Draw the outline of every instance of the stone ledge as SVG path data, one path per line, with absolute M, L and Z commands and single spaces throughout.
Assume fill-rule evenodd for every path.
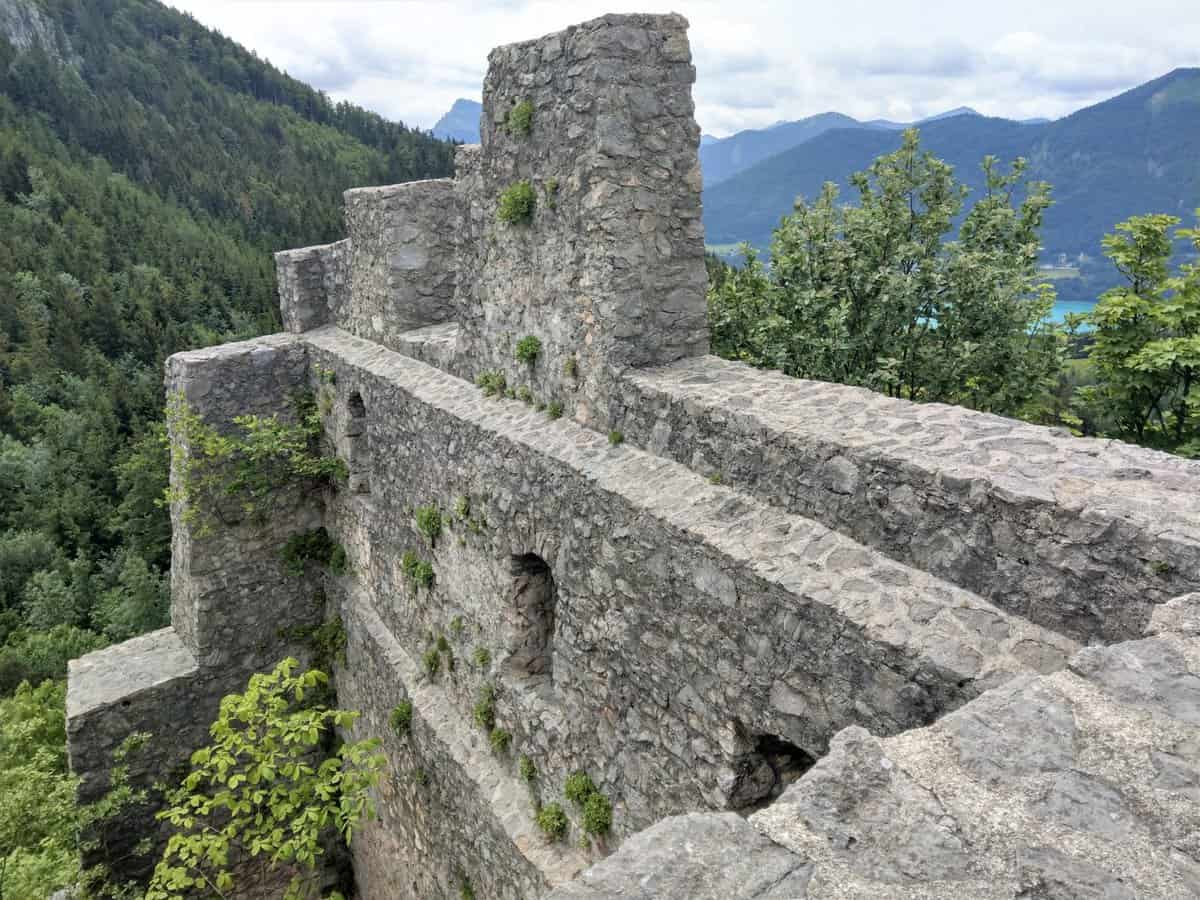
M 686 814 L 668 818 L 629 839 L 616 855 L 594 865 L 574 881 L 553 891 L 546 900 L 662 900 L 669 897 L 690 900 L 788 900 L 804 896 L 813 868 L 800 857 L 764 838 L 741 817 L 733 813 Z
M 890 555 L 973 590 L 1027 619 L 1081 639 L 1126 640 L 1141 634 L 1154 605 L 1193 587 L 1200 577 L 1200 463 L 1109 440 L 1075 438 L 1055 430 L 956 407 L 895 400 L 862 388 L 795 379 L 709 356 L 654 369 L 626 371 L 625 411 L 616 413 L 613 424 L 639 445 L 705 473 L 720 472 L 726 481 L 764 501 L 816 519 Z
M 67 719 L 73 720 L 120 702 L 127 702 L 148 691 L 154 691 L 175 680 L 196 678 L 199 670 L 194 656 L 184 645 L 173 628 L 167 627 L 91 653 L 68 662 Z

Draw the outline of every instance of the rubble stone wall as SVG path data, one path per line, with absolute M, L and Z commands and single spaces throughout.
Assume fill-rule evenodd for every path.
M 146 769 L 175 767 L 202 737 L 219 697 L 287 654 L 307 658 L 303 634 L 335 615 L 349 638 L 334 673 L 340 705 L 360 711 L 353 735 L 382 737 L 388 768 L 375 796 L 379 815 L 354 837 L 353 864 L 362 898 L 544 897 L 732 897 L 1186 896 L 1195 887 L 1200 685 L 1194 604 L 1170 598 L 1200 589 L 1200 464 L 1110 442 L 1088 441 L 966 410 L 888 400 L 860 389 L 792 380 L 707 356 L 700 187 L 686 23 L 678 16 L 608 16 L 491 54 L 484 92 L 481 146 L 459 148 L 457 179 L 347 191 L 347 239 L 276 255 L 285 334 L 173 356 L 167 388 L 218 429 L 244 414 L 291 416 L 296 392 L 315 394 L 328 450 L 345 460 L 350 477 L 334 489 L 290 491 L 267 516 L 248 518 L 234 504 L 211 531 L 173 509 L 172 628 L 72 662 L 68 700 L 71 761 L 89 797 L 103 790 L 122 734 L 155 731 Z M 346 571 L 288 574 L 279 553 L 289 536 L 321 526 L 346 550 Z M 612 802 L 611 832 L 590 836 L 563 788 L 580 771 Z M 571 822 L 566 842 L 546 840 L 534 813 L 558 801 Z M 498 218 L 507 191 L 528 182 L 528 218 Z M 156 833 L 148 815 L 113 823 L 122 843 Z M 175 483 L 192 451 L 176 428 Z M 411 702 L 411 728 L 396 732 L 392 712 Z M 515 358 L 521 338 L 538 339 L 534 358 Z

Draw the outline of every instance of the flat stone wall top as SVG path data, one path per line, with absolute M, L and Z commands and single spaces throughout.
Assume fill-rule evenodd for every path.
M 167 627 L 91 653 L 70 661 L 68 667 L 67 718 L 75 719 L 146 691 L 153 690 L 172 680 L 195 677 L 198 670 L 195 658 L 172 628 Z
M 886 552 L 978 592 L 1022 616 L 1081 638 L 1127 639 L 1141 633 L 1153 606 L 1200 583 L 1200 463 L 1114 441 L 1076 438 L 1057 431 L 959 407 L 894 400 L 862 388 L 794 379 L 710 356 L 625 374 L 624 408 L 614 419 L 634 441 L 770 502 L 817 519 Z

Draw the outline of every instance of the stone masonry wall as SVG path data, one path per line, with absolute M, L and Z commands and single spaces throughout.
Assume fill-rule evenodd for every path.
M 1046 676 L 1021 676 L 989 692 L 928 728 L 881 740 L 856 727 L 838 734 L 828 755 L 770 806 L 742 822 L 711 815 L 669 818 L 625 845 L 620 852 L 549 895 L 554 900 L 649 900 L 662 897 L 720 900 L 730 897 L 805 900 L 961 900 L 1065 900 L 1075 898 L 1185 900 L 1200 894 L 1200 594 L 1192 593 L 1157 608 L 1145 639 L 1080 651 L 1065 670 Z
M 1200 583 L 1200 517 L 1196 503 L 1200 463 L 1113 441 L 1077 438 L 1049 429 L 953 406 L 894 400 L 862 388 L 799 380 L 709 356 L 666 367 L 628 372 L 612 422 L 633 441 L 764 500 L 819 521 L 903 561 L 952 581 L 1027 619 L 1081 639 L 1123 640 L 1140 635 L 1156 605 Z
M 349 639 L 334 674 L 340 705 L 361 711 L 353 737 L 382 737 L 388 768 L 376 792 L 378 817 L 357 832 L 352 849 L 359 896 L 373 900 L 485 897 L 1176 897 L 1195 887 L 1200 690 L 1194 601 L 1166 599 L 1200 589 L 1200 465 L 1109 442 L 1087 442 L 970 411 L 897 402 L 853 388 L 796 381 L 708 357 L 690 52 L 680 16 L 610 16 L 492 53 L 479 146 L 459 148 L 456 180 L 347 191 L 347 239 L 276 255 L 285 333 L 171 358 L 167 386 L 218 428 L 244 413 L 287 415 L 296 390 L 316 394 L 329 450 L 345 459 L 351 477 L 335 489 L 292 493 L 262 522 L 226 510 L 223 526 L 206 535 L 173 509 L 172 628 L 72 662 L 68 702 L 71 761 L 90 797 L 106 786 L 113 747 L 132 729 L 156 732 L 139 777 L 176 766 L 201 739 L 219 697 L 287 654 L 304 656 L 303 630 L 337 615 Z M 347 550 L 345 573 L 287 576 L 278 555 L 289 535 L 321 525 Z M 577 771 L 586 771 L 614 806 L 611 834 L 588 837 L 563 785 Z M 495 215 L 501 192 L 526 179 L 536 194 L 530 223 L 500 223 Z M 533 819 L 539 803 L 561 802 L 572 823 L 565 843 L 546 841 Z M 509 745 L 493 747 L 473 710 L 487 690 Z M 120 847 L 154 831 L 147 814 L 112 824 Z M 508 390 L 489 400 L 471 381 L 483 371 L 503 372 Z M 542 343 L 532 365 L 514 359 L 515 342 L 530 334 Z M 391 715 L 400 702 L 412 703 L 412 729 L 396 734 Z M 416 519 L 434 509 L 442 526 L 423 534 Z M 528 102 L 528 134 L 508 118 Z M 429 585 L 414 579 L 415 561 L 432 567 Z M 537 769 L 527 784 L 521 756 Z
M 372 888 L 372 897 L 445 896 L 429 885 L 451 881 L 450 858 L 476 883 L 498 866 L 519 873 L 530 849 L 545 846 L 534 832 L 499 855 L 474 799 L 496 793 L 477 760 L 491 756 L 469 713 L 485 682 L 497 690 L 497 723 L 513 733 L 512 750 L 494 759 L 512 782 L 519 753 L 535 761 L 542 800 L 558 799 L 567 774 L 584 768 L 615 803 L 614 835 L 627 835 L 672 812 L 739 805 L 755 763 L 754 736 L 777 735 L 817 758 L 838 728 L 857 721 L 884 735 L 921 725 L 1020 671 L 1053 671 L 1073 651 L 1074 643 L 1009 617 L 965 592 L 903 567 L 811 522 L 761 506 L 678 466 L 636 450 L 610 447 L 604 438 L 565 420 L 553 422 L 516 401 L 488 400 L 459 379 L 333 329 L 308 334 L 313 365 L 335 373 L 336 409 L 361 395 L 372 445 L 403 429 L 407 437 L 373 460 L 370 495 L 338 494 L 327 511 L 327 524 L 349 552 L 354 602 L 373 625 L 360 641 L 353 626 L 348 670 L 338 679 L 371 726 L 385 729 L 391 706 L 420 690 L 435 692 L 461 723 L 449 748 L 419 739 L 388 751 L 397 776 L 383 792 L 385 813 L 356 850 L 356 863 L 370 874 L 392 865 L 420 874 L 417 887 Z M 555 599 L 548 670 L 535 678 L 515 664 L 524 643 L 512 559 L 536 553 L 551 573 Z M 401 556 L 408 550 L 433 563 L 433 587 L 417 588 L 401 571 Z M 414 527 L 416 508 L 439 507 L 447 527 L 432 546 Z M 432 679 L 415 664 L 441 636 L 452 649 Z M 409 662 L 381 668 L 369 646 L 393 643 Z M 512 818 L 529 800 L 518 789 L 494 815 Z M 471 768 L 451 759 L 459 742 L 475 746 Z M 418 791 L 410 781 L 415 767 L 429 779 Z M 479 647 L 491 656 L 483 668 L 472 661 Z M 468 832 L 447 832 L 453 822 L 471 822 Z M 484 855 L 467 850 L 481 840 L 491 849 Z M 460 771 L 478 786 L 463 790 Z
M 690 89 L 695 76 L 682 16 L 607 16 L 537 40 L 497 48 L 490 56 L 481 121 L 481 147 L 459 150 L 457 189 L 460 204 L 459 305 L 463 365 L 468 377 L 489 369 L 507 372 L 512 385 L 525 384 L 544 402 L 562 402 L 569 416 L 604 427 L 612 370 L 632 365 L 659 364 L 708 351 L 698 141 Z M 530 223 L 513 225 L 496 220 L 500 194 L 519 182 L 528 182 L 537 196 Z M 526 334 L 540 338 L 543 350 L 536 364 L 526 368 L 513 359 L 515 343 Z M 532 104 L 530 131 L 524 134 L 508 123 L 514 106 Z M 563 370 L 575 359 L 574 375 Z
M 398 336 L 415 328 L 454 320 L 455 250 L 453 182 L 448 178 L 381 187 L 352 189 L 345 193 L 345 214 L 350 250 L 350 290 L 343 293 L 343 303 L 333 305 L 331 321 L 349 332 L 395 349 Z
M 207 534 L 201 520 L 188 521 L 177 503 L 172 509 L 172 627 L 88 655 L 70 663 L 67 703 L 68 745 L 72 771 L 80 777 L 79 803 L 92 803 L 108 792 L 115 752 L 131 733 L 147 733 L 147 743 L 125 760 L 132 787 L 150 790 L 150 801 L 96 827 L 100 846 L 84 860 L 88 865 L 104 863 L 115 880 L 144 878 L 153 867 L 153 856 L 135 852 L 143 837 L 162 838 L 153 816 L 160 798 L 154 784 L 179 780 L 193 751 L 208 741 L 208 729 L 223 695 L 244 689 L 248 675 L 268 669 L 287 655 L 310 660 L 312 651 L 303 633 L 324 620 L 325 604 L 321 583 L 311 575 L 297 577 L 284 572 L 280 550 L 289 536 L 321 523 L 324 498 L 293 491 L 281 496 L 265 522 L 246 522 L 237 506 L 221 510 L 224 518 Z M 172 356 L 168 363 L 167 393 L 212 425 L 227 430 L 236 415 L 291 416 L 294 394 L 309 384 L 308 348 L 287 335 Z M 177 460 L 171 477 L 178 478 L 180 461 L 192 452 L 177 430 L 172 437 Z

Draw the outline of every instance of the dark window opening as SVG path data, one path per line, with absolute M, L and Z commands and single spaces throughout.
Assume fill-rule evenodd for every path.
M 344 434 L 346 454 L 349 472 L 349 488 L 352 493 L 370 493 L 370 455 L 366 407 L 360 392 L 356 391 L 350 395 L 347 405 L 347 415 Z
M 510 636 L 508 662 L 509 669 L 517 677 L 539 677 L 550 678 L 552 674 L 556 595 L 552 573 L 546 562 L 534 553 L 510 557 L 510 573 L 513 580 L 509 599 L 506 607 Z
M 757 734 L 745 738 L 749 749 L 733 761 L 735 780 L 728 797 L 727 808 L 748 814 L 768 806 L 790 785 L 800 778 L 817 761 L 812 755 L 782 737 L 769 734 Z

